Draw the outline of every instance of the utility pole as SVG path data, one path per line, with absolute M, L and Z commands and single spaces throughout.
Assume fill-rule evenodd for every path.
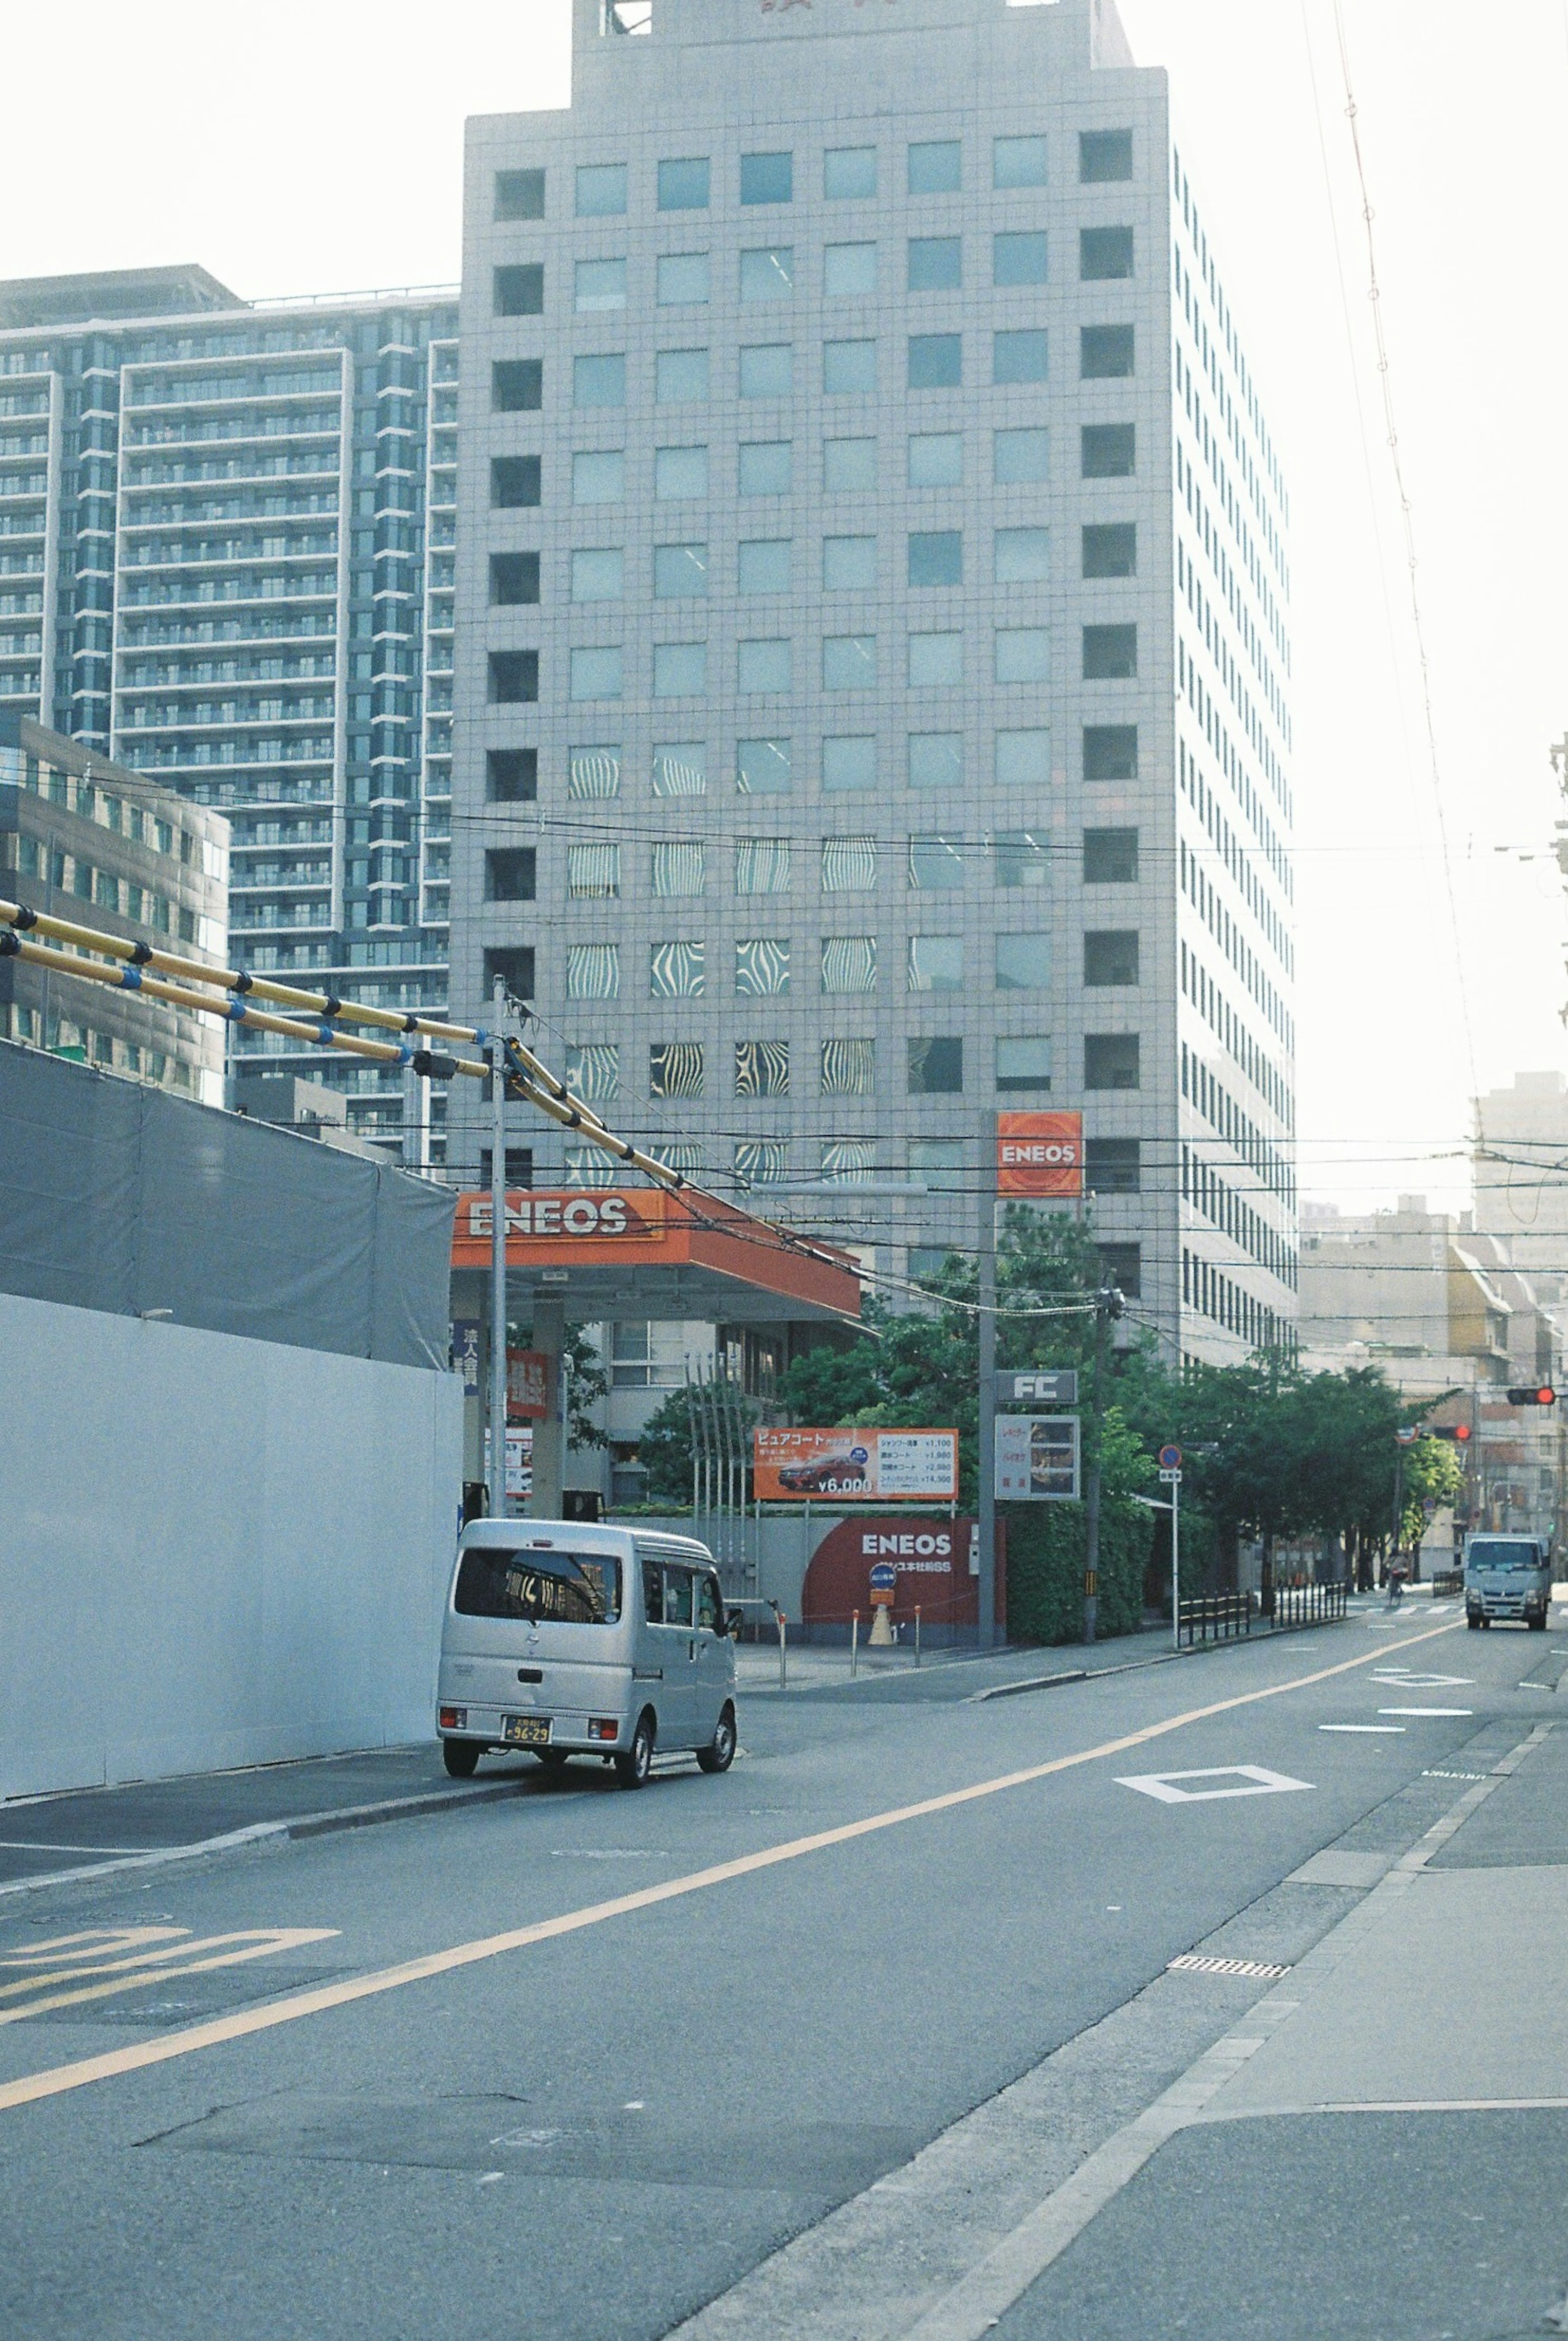
M 505 1149 L 504 1090 L 505 1053 L 502 1029 L 505 1011 L 505 987 L 498 975 L 494 985 L 490 1045 L 492 1081 L 492 1156 L 491 1170 L 492 1239 L 489 1420 L 490 1436 L 488 1508 L 491 1517 L 500 1518 L 505 1515 L 505 1459 L 507 1407 Z
M 1085 1490 L 1086 1535 L 1084 1592 L 1084 1642 L 1092 1646 L 1097 1638 L 1097 1591 L 1102 1482 L 1101 1459 L 1104 1408 L 1104 1394 L 1111 1320 L 1123 1315 L 1124 1300 L 1119 1289 L 1104 1284 L 1096 1290 L 1094 1365 L 1092 1396 L 1093 1430 L 1093 1457 Z
M 996 1130 L 994 1115 L 987 1112 L 981 1117 L 981 1140 L 978 1276 L 978 1639 L 982 1649 L 993 1648 L 996 1638 L 995 1599 L 995 1457 L 996 1337 L 995 1302 Z

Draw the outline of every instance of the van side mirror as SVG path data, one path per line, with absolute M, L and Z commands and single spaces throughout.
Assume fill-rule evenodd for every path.
M 724 1630 L 729 1638 L 738 1641 L 741 1636 L 744 1624 L 744 1612 L 738 1609 L 731 1609 L 725 1613 Z

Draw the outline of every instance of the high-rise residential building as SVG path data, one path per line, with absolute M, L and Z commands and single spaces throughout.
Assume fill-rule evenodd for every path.
M 545 1046 L 606 1118 L 705 1182 L 864 1248 L 894 1280 L 974 1241 L 996 1111 L 1080 1111 L 1104 1260 L 1173 1355 L 1223 1360 L 1291 1336 L 1296 1290 L 1288 595 L 1284 480 L 1157 70 L 1137 69 L 1108 0 L 1011 8 L 1002 1 L 576 0 L 571 108 L 469 125 L 462 309 L 454 804 L 454 1005 L 478 1014 L 496 973 L 535 1005 Z M 612 1174 L 568 1133 L 532 1134 L 536 1178 L 588 1182 Z M 479 1154 L 481 1104 L 468 1100 L 453 1157 Z
M 456 299 L 435 291 L 250 305 L 196 266 L 0 284 L 0 709 L 39 722 L 230 818 L 233 949 L 248 967 L 408 1008 L 445 1001 L 456 384 Z M 404 1116 L 402 1085 L 373 1067 L 333 1067 L 360 1134 L 394 1136 Z M 294 1045 L 236 1032 L 235 1051 L 295 1059 Z
M 1498 1088 L 1475 1099 L 1473 1164 L 1476 1228 L 1503 1243 L 1513 1264 L 1530 1276 L 1537 1290 L 1555 1304 L 1568 1301 L 1568 1186 L 1561 1173 L 1568 1154 L 1568 1080 L 1558 1071 L 1517 1071 L 1507 1088 Z

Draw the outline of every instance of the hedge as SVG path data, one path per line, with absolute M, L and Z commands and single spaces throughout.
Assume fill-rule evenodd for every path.
M 1055 1502 L 998 1507 L 1006 1520 L 1007 1630 L 1009 1641 L 1041 1644 L 1068 1643 L 1082 1640 L 1086 1519 L 1082 1503 Z M 1098 1633 L 1103 1639 L 1135 1631 L 1143 1621 L 1144 1573 L 1152 1539 L 1154 1514 L 1128 1499 L 1106 1499 L 1101 1512 L 1098 1583 Z

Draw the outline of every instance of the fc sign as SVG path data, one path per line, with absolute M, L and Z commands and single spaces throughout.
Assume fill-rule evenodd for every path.
M 1071 1112 L 1017 1111 L 998 1113 L 996 1138 L 996 1181 L 1000 1196 L 1033 1198 L 1080 1198 L 1084 1192 L 1082 1114 Z

